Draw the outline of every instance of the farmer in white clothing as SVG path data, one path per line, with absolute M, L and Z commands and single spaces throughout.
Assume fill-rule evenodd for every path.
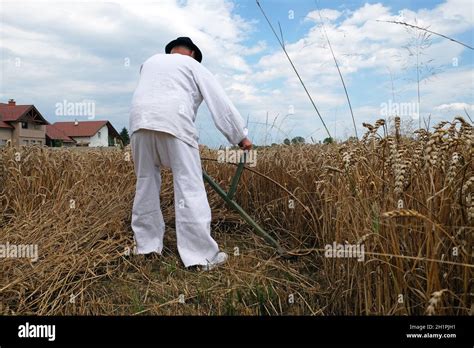
M 215 124 L 231 144 L 237 144 L 245 150 L 252 146 L 241 116 L 212 74 L 200 64 L 202 57 L 201 51 L 189 38 L 181 37 L 167 44 L 165 50 L 166 54 L 156 54 L 144 62 L 140 70 L 140 79 L 133 96 L 130 115 L 131 146 L 137 180 L 132 213 L 132 225 L 138 254 L 148 254 L 154 252 L 161 254 L 165 227 L 159 197 L 161 184 L 160 167 L 170 167 L 173 174 L 177 241 L 179 254 L 185 266 L 202 265 L 204 269 L 209 270 L 226 261 L 227 255 L 219 249 L 210 232 L 211 214 L 204 185 L 199 152 L 197 132 L 194 123 L 198 107 L 204 98 Z

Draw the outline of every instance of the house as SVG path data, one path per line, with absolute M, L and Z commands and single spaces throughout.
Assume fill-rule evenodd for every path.
M 87 121 L 57 122 L 52 125 L 44 118 L 34 105 L 17 105 L 14 99 L 9 99 L 8 104 L 0 102 L 0 147 L 10 143 L 12 146 L 25 145 L 71 146 L 91 146 L 89 147 L 113 146 L 117 144 L 121 139 L 120 135 L 114 128 L 109 121 Z
M 100 121 L 76 121 L 70 122 L 55 122 L 52 126 L 68 137 L 75 141 L 77 146 L 102 147 L 111 146 L 115 146 L 121 139 L 120 135 L 114 128 L 109 121 L 104 120 Z M 49 134 L 54 137 L 54 132 Z
M 14 99 L 9 99 L 8 104 L 4 103 L 0 103 L 0 146 L 3 146 L 10 142 L 12 146 L 23 145 L 45 145 L 45 137 L 46 127 L 49 123 L 41 114 L 34 105 L 17 105 Z
M 64 133 L 64 132 L 57 128 L 52 125 L 46 125 L 46 145 L 52 147 L 60 147 L 64 146 L 67 147 L 76 146 L 76 141 Z

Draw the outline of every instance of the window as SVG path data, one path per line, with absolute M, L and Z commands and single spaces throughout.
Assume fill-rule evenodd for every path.
M 28 145 L 29 143 L 29 141 L 27 139 L 23 139 L 22 142 L 23 145 Z
M 33 128 L 34 126 L 35 131 L 36 130 L 42 129 L 41 128 L 40 124 L 34 123 Z
M 101 138 L 101 132 L 99 130 L 98 134 L 98 138 Z
M 7 140 L 5 139 L 0 139 L 0 146 L 5 146 L 7 142 Z
M 21 122 L 21 125 L 23 129 L 27 129 L 28 127 L 28 123 L 26 122 Z

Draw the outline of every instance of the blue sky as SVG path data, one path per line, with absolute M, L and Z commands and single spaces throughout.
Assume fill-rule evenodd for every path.
M 56 111 L 56 103 L 94 101 L 96 119 L 109 119 L 118 131 L 128 124 L 128 108 L 138 77 L 138 70 L 142 62 L 155 53 L 163 52 L 165 44 L 178 36 L 190 36 L 203 51 L 203 64 L 215 74 L 245 119 L 249 119 L 250 136 L 258 144 L 280 142 L 286 137 L 303 136 L 308 141 L 319 141 L 328 136 L 271 31 L 254 1 L 203 0 L 113 1 L 0 1 L 0 57 L 1 63 L 0 100 L 16 99 L 19 104 L 34 104 L 50 122 L 88 118 L 82 115 L 59 115 Z M 322 30 L 324 25 L 344 77 L 351 100 L 359 135 L 363 132 L 362 123 L 393 116 L 399 108 L 402 121 L 417 126 L 419 121 L 431 117 L 431 123 L 465 114 L 463 109 L 474 115 L 473 51 L 455 43 L 435 36 L 431 37 L 430 46 L 421 52 L 418 60 L 425 64 L 420 85 L 421 102 L 418 106 L 415 60 L 405 47 L 419 32 L 397 25 L 377 22 L 376 20 L 399 20 L 424 26 L 473 46 L 473 5 L 471 0 L 419 1 L 312 1 L 260 0 L 261 5 L 277 29 L 280 21 L 287 50 L 301 75 L 333 137 L 343 139 L 354 134 L 350 113 L 340 80 Z M 225 138 L 215 129 L 204 102 L 198 114 L 197 125 L 202 143 L 212 146 L 226 145 Z M 437 74 L 427 78 L 433 70 Z M 320 9 L 322 23 L 316 7 Z

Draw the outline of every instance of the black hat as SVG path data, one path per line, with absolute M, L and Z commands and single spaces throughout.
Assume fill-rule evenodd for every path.
M 199 62 L 203 61 L 202 60 L 202 54 L 200 50 L 192 41 L 189 37 L 178 37 L 177 39 L 170 42 L 166 45 L 165 50 L 166 54 L 170 53 L 173 47 L 178 46 L 183 46 L 187 47 L 192 50 L 195 51 L 195 56 L 194 58 Z

